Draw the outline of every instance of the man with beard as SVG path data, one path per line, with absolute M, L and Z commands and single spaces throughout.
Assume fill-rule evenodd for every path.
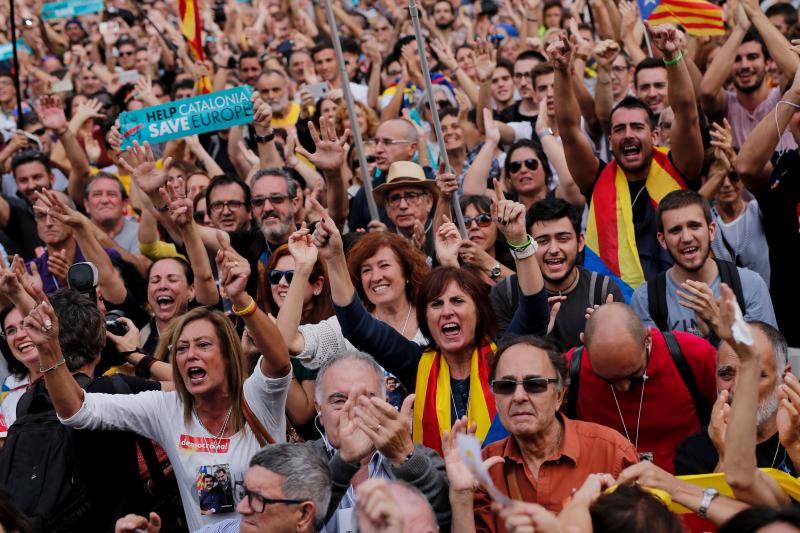
M 257 80 L 256 87 L 262 99 L 269 104 L 272 111 L 272 117 L 271 124 L 273 128 L 283 128 L 290 132 L 294 131 L 300 115 L 301 106 L 290 98 L 290 87 L 289 80 L 283 71 L 271 69 L 266 69 Z
M 555 101 L 555 113 L 570 174 L 589 203 L 589 217 L 586 235 L 587 245 L 587 262 L 601 263 L 631 288 L 637 287 L 647 278 L 670 267 L 671 259 L 656 239 L 655 205 L 670 191 L 689 187 L 698 188 L 704 154 L 699 125 L 699 119 L 690 75 L 679 46 L 679 34 L 674 26 L 668 24 L 649 29 L 652 44 L 663 53 L 669 87 L 668 102 L 674 111 L 674 130 L 683 133 L 672 139 L 670 152 L 655 147 L 658 137 L 655 118 L 650 107 L 636 97 L 624 97 L 613 109 L 610 116 L 610 149 L 616 159 L 607 164 L 595 157 L 590 141 L 581 130 L 580 109 L 573 91 L 571 77 L 573 46 L 564 32 L 549 46 L 548 53 L 556 69 L 554 93 L 562 95 Z M 598 231 L 610 224 L 616 231 Z
M 776 327 L 776 322 L 766 283 L 757 273 L 711 257 L 711 243 L 717 231 L 716 225 L 713 221 L 708 201 L 696 192 L 681 190 L 669 193 L 662 199 L 657 215 L 659 244 L 673 257 L 674 265 L 665 272 L 651 278 L 635 290 L 631 305 L 646 325 L 657 327 L 661 330 L 690 332 L 705 337 L 711 335 L 710 322 L 715 319 L 715 301 L 719 297 L 720 283 L 725 282 L 730 286 L 741 285 L 741 306 L 745 320 L 762 321 Z M 654 303 L 663 299 L 666 303 L 666 317 L 662 317 L 664 305 Z M 652 290 L 665 293 L 652 294 Z
M 706 114 L 716 119 L 727 118 L 733 129 L 733 146 L 738 150 L 760 120 L 769 115 L 781 99 L 781 86 L 771 88 L 766 81 L 766 62 L 771 56 L 788 80 L 792 78 L 800 61 L 796 54 L 792 52 L 788 41 L 756 5 L 754 9 L 743 2 L 736 25 L 704 74 L 700 88 L 700 101 Z M 783 133 L 781 149 L 793 149 L 798 146 L 788 131 Z M 733 81 L 735 90 L 731 91 L 722 88 L 729 76 Z
M 431 31 L 434 35 L 453 48 L 463 45 L 465 41 L 465 33 L 463 29 L 459 30 L 454 30 L 454 25 L 456 20 L 455 5 L 448 0 L 436 0 L 433 5 L 432 15 L 429 19 L 428 26 Z
M 777 412 L 780 404 L 779 391 L 784 378 L 790 371 L 786 341 L 781 333 L 774 328 L 762 322 L 749 322 L 760 357 L 760 373 L 757 419 L 757 438 L 756 455 L 759 468 L 777 468 L 796 476 L 796 469 L 779 439 Z M 717 386 L 719 396 L 712 410 L 710 427 L 689 437 L 679 446 L 674 459 L 676 475 L 704 474 L 721 470 L 725 447 L 725 434 L 731 403 L 737 387 L 740 359 L 729 343 L 723 342 L 719 348 L 717 356 Z
M 536 256 L 553 309 L 557 313 L 555 322 L 549 337 L 565 349 L 582 345 L 580 336 L 585 326 L 587 309 L 611 301 L 625 301 L 622 293 L 616 283 L 607 276 L 590 271 L 577 264 L 577 257 L 584 249 L 585 244 L 584 235 L 581 231 L 581 213 L 564 199 L 546 198 L 534 204 L 527 212 L 526 221 L 531 237 L 537 244 Z M 518 303 L 518 283 L 516 273 L 491 288 L 492 303 L 497 315 L 499 337 L 501 337 L 511 320 Z

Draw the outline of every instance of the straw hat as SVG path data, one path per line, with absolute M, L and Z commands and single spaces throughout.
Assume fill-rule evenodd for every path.
M 433 196 L 434 201 L 438 196 L 438 188 L 435 181 L 427 179 L 424 171 L 422 167 L 416 163 L 409 161 L 397 161 L 390 166 L 386 182 L 380 185 L 373 190 L 374 197 L 378 205 L 383 205 L 386 200 L 386 196 L 393 190 L 397 188 L 411 186 L 425 189 Z

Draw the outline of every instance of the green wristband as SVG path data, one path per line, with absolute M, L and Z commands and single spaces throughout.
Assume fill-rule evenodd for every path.
M 529 235 L 527 235 L 527 239 L 524 243 L 519 245 L 515 245 L 509 242 L 507 243 L 509 247 L 510 248 L 514 250 L 519 250 L 518 251 L 526 249 L 532 244 L 532 237 Z
M 681 61 L 683 59 L 684 55 L 683 51 L 679 51 L 679 52 L 678 56 L 671 60 L 663 59 L 663 63 L 668 66 L 674 65 Z

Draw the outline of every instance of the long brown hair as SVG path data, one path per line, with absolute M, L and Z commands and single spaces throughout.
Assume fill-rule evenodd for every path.
M 221 312 L 205 307 L 198 307 L 182 315 L 176 322 L 169 348 L 169 355 L 171 359 L 175 388 L 184 406 L 184 419 L 187 424 L 191 422 L 194 398 L 188 391 L 179 371 L 176 354 L 178 341 L 184 328 L 190 323 L 200 320 L 205 320 L 211 323 L 219 341 L 227 372 L 227 378 L 230 391 L 232 408 L 229 423 L 235 433 L 243 429 L 245 422 L 243 411 L 243 386 L 245 379 L 245 373 L 243 363 L 244 358 L 239 337 L 229 319 Z
M 371 312 L 375 307 L 368 298 L 361 282 L 361 266 L 368 259 L 373 256 L 383 247 L 389 248 L 395 255 L 402 269 L 406 284 L 406 296 L 410 304 L 416 301 L 418 290 L 429 271 L 425 255 L 410 244 L 408 240 L 394 233 L 386 231 L 370 232 L 363 236 L 355 243 L 347 254 L 348 269 L 353 283 L 364 306 Z
M 324 279 L 323 287 L 320 295 L 313 295 L 310 301 L 304 305 L 300 324 L 315 324 L 334 315 L 329 283 L 323 263 L 318 259 L 313 268 L 308 283 L 313 283 L 322 278 Z M 277 248 L 271 255 L 266 269 L 260 269 L 259 276 L 256 301 L 260 308 L 267 313 L 277 316 L 279 308 L 273 297 L 268 277 L 269 271 L 275 268 L 279 260 L 285 256 L 291 256 L 288 245 L 284 244 Z

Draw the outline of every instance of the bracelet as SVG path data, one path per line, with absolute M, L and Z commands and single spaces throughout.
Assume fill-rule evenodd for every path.
M 163 206 L 159 207 L 154 207 L 157 212 L 164 213 L 168 211 L 169 211 L 169 204 L 166 204 L 166 202 Z
M 254 139 L 257 143 L 262 144 L 268 143 L 273 141 L 275 136 L 274 129 L 272 132 L 271 130 L 268 134 L 261 136 L 256 134 L 254 135 Z
M 526 17 L 526 20 L 529 22 L 538 22 L 538 18 L 532 17 Z
M 674 65 L 681 61 L 683 59 L 684 55 L 683 51 L 681 50 L 677 56 L 674 59 L 668 60 L 665 58 L 663 59 L 663 63 L 668 66 Z
M 138 377 L 147 378 L 151 378 L 151 368 L 157 361 L 155 358 L 149 355 L 145 355 L 135 366 L 135 373 Z M 141 353 L 145 353 L 138 350 Z
M 247 317 L 255 313 L 257 306 L 255 300 L 251 297 L 250 303 L 243 308 L 239 309 L 233 304 L 232 309 L 233 313 L 237 316 L 243 317 Z
M 58 362 L 52 366 L 47 368 L 42 368 L 40 364 L 39 372 L 44 375 L 45 374 L 49 373 L 66 364 L 65 358 L 62 355 L 62 359 Z
M 532 245 L 533 241 L 531 236 L 529 234 L 525 236 L 527 237 L 526 241 L 522 244 L 518 245 L 513 244 L 509 242 L 507 243 L 509 247 L 513 250 L 523 250 L 527 248 Z

